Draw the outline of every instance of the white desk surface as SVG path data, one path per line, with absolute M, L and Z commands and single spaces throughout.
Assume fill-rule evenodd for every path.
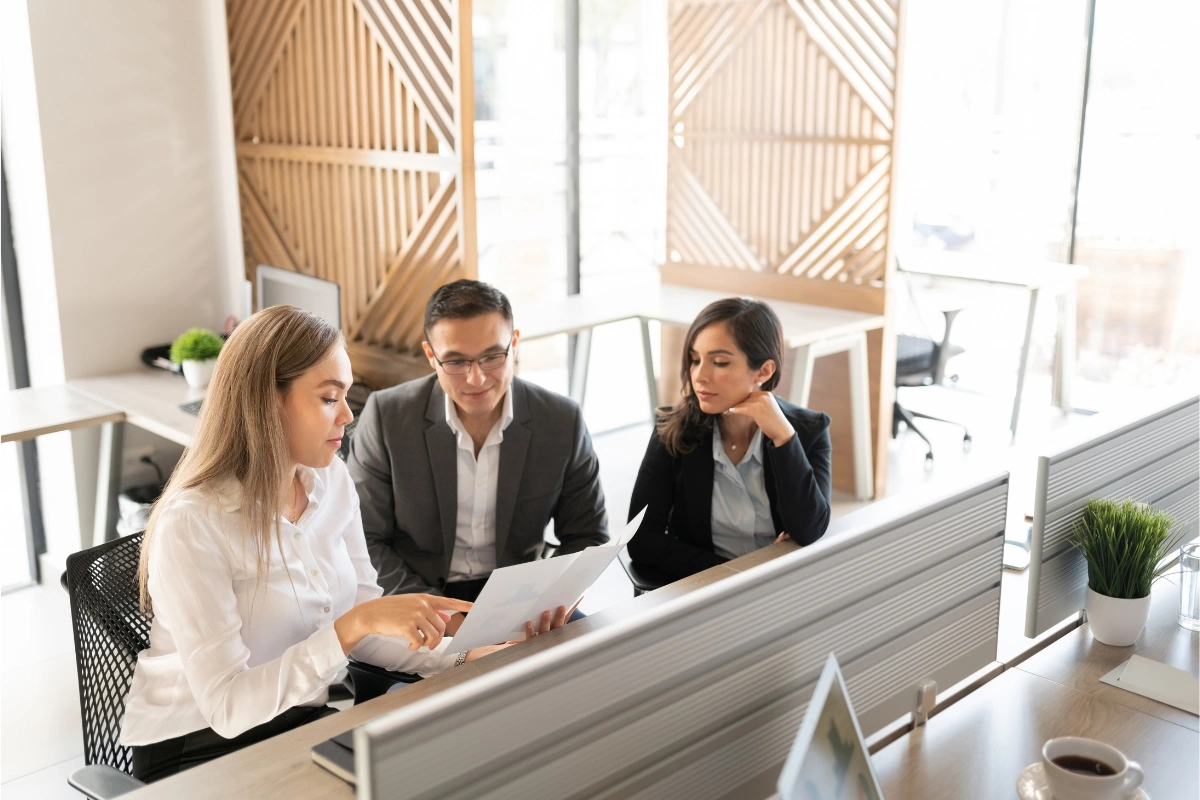
M 86 395 L 61 384 L 60 385 L 12 390 L 0 393 L 0 441 L 5 443 L 19 441 L 58 431 L 79 429 L 124 419 L 125 415 L 121 408 Z
M 1059 287 L 1072 284 L 1088 274 L 1087 266 L 1013 257 L 986 256 L 955 252 L 911 250 L 901 254 L 898 260 L 900 270 L 908 273 L 1033 289 Z
M 701 310 L 710 303 L 731 296 L 727 293 L 667 284 L 638 282 L 618 292 L 587 292 L 553 301 L 514 308 L 514 319 L 523 339 L 530 340 L 558 334 L 573 333 L 597 326 L 634 318 L 639 318 L 688 327 Z M 780 319 L 788 347 L 797 347 L 846 334 L 867 331 L 884 326 L 884 316 L 765 298 Z
M 186 447 L 191 442 L 198 416 L 180 410 L 179 405 L 204 397 L 205 389 L 191 389 L 182 377 L 162 370 L 147 367 L 137 371 L 99 377 L 72 380 L 67 383 L 70 388 L 101 402 L 124 410 L 126 421 Z

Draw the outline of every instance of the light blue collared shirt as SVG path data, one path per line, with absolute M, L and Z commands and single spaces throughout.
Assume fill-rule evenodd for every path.
M 737 466 L 733 465 L 724 450 L 719 425 L 713 425 L 713 448 L 714 472 L 712 498 L 712 536 L 715 553 L 731 559 L 770 545 L 776 537 L 766 488 L 763 461 L 763 434 L 757 429 L 749 444 L 747 452 Z

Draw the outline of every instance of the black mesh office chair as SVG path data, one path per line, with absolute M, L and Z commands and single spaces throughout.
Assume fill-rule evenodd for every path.
M 86 766 L 72 773 L 68 780 L 71 786 L 91 798 L 105 799 L 119 796 L 145 785 L 132 777 L 132 751 L 118 742 L 124 711 L 124 700 L 132 680 L 139 652 L 149 647 L 150 620 L 139 609 L 137 575 L 142 534 L 138 533 L 69 556 L 64 577 L 70 600 L 75 647 Z
M 941 384 L 944 378 L 946 363 L 953 356 L 964 352 L 963 348 L 951 344 L 950 339 L 952 324 L 962 309 L 943 309 L 945 325 L 941 341 L 936 341 L 930 336 L 897 334 L 897 359 L 895 381 L 897 387 L 931 386 Z M 971 438 L 968 428 L 961 423 L 907 409 L 897 399 L 894 403 L 892 433 L 893 439 L 899 434 L 899 424 L 903 422 L 924 441 L 928 449 L 926 456 L 926 467 L 931 466 L 933 459 L 933 449 L 930 441 L 917 425 L 916 419 L 924 419 L 951 424 L 963 429 L 963 446 L 969 446 Z M 907 288 L 915 306 L 916 300 L 910 283 Z

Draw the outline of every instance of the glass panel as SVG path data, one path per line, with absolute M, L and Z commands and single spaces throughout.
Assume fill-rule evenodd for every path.
M 1200 105 L 1196 101 L 1200 56 L 1193 40 L 1200 23 L 1200 6 L 1192 0 L 1098 2 L 1080 184 L 1076 261 L 1090 268 L 1089 278 L 1081 282 L 1078 309 L 1079 376 L 1076 403 L 1094 408 L 1197 376 L 1200 359 L 1200 325 L 1194 310 L 1200 298 L 1199 197 L 1195 185 L 1200 172 Z

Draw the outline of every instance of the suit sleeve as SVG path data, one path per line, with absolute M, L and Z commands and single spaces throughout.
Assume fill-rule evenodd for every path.
M 555 535 L 561 544 L 558 553 L 563 554 L 578 552 L 590 546 L 605 544 L 609 539 L 606 506 L 600 479 L 599 464 L 580 407 L 574 406 L 572 455 L 567 467 L 561 492 L 553 511 Z
M 384 444 L 382 421 L 375 395 L 371 395 L 362 411 L 351 442 L 350 452 L 346 464 L 356 488 L 360 505 L 364 535 L 371 561 L 377 573 L 377 580 L 384 594 L 422 593 L 441 594 L 408 565 L 395 548 L 395 503 L 389 457 Z
M 768 440 L 765 444 L 772 462 L 777 497 L 780 501 L 779 515 L 790 538 L 801 546 L 810 545 L 822 537 L 829 525 L 831 509 L 831 442 L 828 430 L 829 418 L 822 414 L 824 424 L 821 431 L 806 449 L 802 443 L 799 430 L 783 447 L 777 448 Z
M 725 562 L 724 558 L 712 551 L 681 540 L 668 532 L 668 523 L 673 506 L 674 490 L 672 458 L 654 433 L 651 438 L 637 476 L 630 503 L 629 520 L 645 507 L 647 511 L 639 530 L 630 541 L 628 548 L 631 558 L 635 563 L 655 570 L 671 580 L 677 580 Z

